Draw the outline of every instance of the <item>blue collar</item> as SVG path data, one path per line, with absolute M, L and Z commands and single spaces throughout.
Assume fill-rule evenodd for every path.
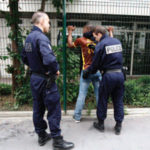
M 32 29 L 32 31 L 38 31 L 42 33 L 43 33 L 41 29 L 38 27 L 34 25 Z
M 101 41 L 106 38 L 110 36 L 106 35 L 108 34 L 104 34 L 100 40 Z

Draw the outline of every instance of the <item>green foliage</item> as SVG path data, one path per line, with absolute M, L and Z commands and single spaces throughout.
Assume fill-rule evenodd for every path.
M 7 60 L 8 58 L 8 56 L 0 56 L 0 59 L 3 60 Z
M 60 11 L 63 7 L 63 0 L 51 0 L 53 5 L 57 10 L 58 14 Z M 72 4 L 73 0 L 67 0 L 68 3 L 70 1 Z
M 3 95 L 10 95 L 11 93 L 11 85 L 5 84 L 0 84 L 0 93 L 1 97 Z
M 136 80 L 128 80 L 125 84 L 125 89 L 124 102 L 127 104 L 138 106 L 150 106 L 150 77 L 148 76 L 144 76 Z
M 15 93 L 15 99 L 17 100 L 15 105 L 16 107 L 24 104 L 32 104 L 32 96 L 29 82 L 28 80 L 27 82 L 23 84 L 23 86 L 17 89 Z
M 67 100 L 68 102 L 72 102 L 72 101 L 76 100 L 78 94 L 79 86 L 79 79 L 80 63 L 80 58 L 78 54 L 75 53 L 77 52 L 73 49 L 71 49 L 67 48 L 66 52 L 67 64 L 67 71 L 66 69 L 67 73 Z M 62 58 L 63 54 L 62 48 L 61 46 L 59 47 L 53 47 L 53 49 L 57 57 L 58 62 L 60 66 L 60 72 L 63 73 L 63 56 Z M 61 103 L 63 100 L 63 76 L 60 76 L 57 80 L 57 85 L 58 83 L 59 90 L 61 97 Z
M 8 53 L 8 56 L 1 56 L 0 59 L 4 60 L 9 59 L 11 59 L 13 63 L 12 65 L 7 65 L 6 71 L 8 72 L 6 73 L 12 74 L 14 78 L 13 77 L 12 89 L 13 89 L 12 93 L 14 94 L 18 87 L 21 86 L 24 81 L 24 75 L 25 71 L 24 66 L 22 63 L 20 54 L 22 50 L 23 46 L 23 42 L 25 38 L 25 36 L 21 33 L 23 33 L 23 29 L 21 29 L 19 25 L 23 22 L 22 21 L 20 18 L 20 14 L 18 10 L 18 0 L 10 0 L 9 3 L 8 7 L 10 8 L 10 12 L 6 12 L 2 11 L 0 12 L 5 16 L 6 24 L 7 22 L 7 27 L 10 27 L 11 29 L 9 33 L 8 37 L 12 43 L 12 46 L 6 48 Z
M 88 102 L 86 106 L 87 111 L 87 115 L 90 115 L 91 114 L 91 110 L 94 109 L 96 109 L 96 97 L 95 97 L 93 84 L 91 83 L 89 86 L 87 95 L 86 100 L 87 98 Z
M 89 115 L 91 115 L 91 110 L 96 108 L 96 101 L 94 102 L 90 101 L 87 106 L 87 113 L 86 111 L 87 115 L 91 116 Z
M 20 54 L 22 50 L 23 46 L 23 42 L 25 39 L 25 35 L 21 34 L 23 33 L 23 29 L 20 28 L 19 25 L 21 22 L 18 13 L 15 19 L 11 17 L 12 16 L 8 13 L 6 13 L 5 16 L 6 22 L 7 20 L 7 25 L 8 27 L 12 25 L 17 23 L 17 32 L 18 33 L 14 34 L 14 31 L 10 31 L 8 38 L 11 40 L 15 40 L 17 43 L 17 48 L 18 46 L 17 52 L 13 51 L 10 47 L 7 47 L 8 55 L 9 56 L 1 56 L 1 59 L 4 60 L 8 59 L 9 57 L 12 60 L 17 59 L 20 63 L 19 68 L 17 68 L 12 65 L 7 65 L 6 71 L 11 74 L 15 73 L 14 72 L 14 71 L 19 70 L 20 73 L 15 75 L 15 78 L 17 82 L 21 87 L 16 88 L 14 92 L 14 96 L 16 100 L 15 108 L 18 108 L 19 106 L 20 105 L 27 104 L 31 103 L 31 99 L 32 99 L 29 82 L 28 80 L 29 78 L 26 74 L 25 67 L 24 69 L 24 64 L 22 63 Z
M 92 82 L 89 86 L 87 96 L 87 98 L 95 96 L 94 95 L 94 88 Z
M 16 87 L 14 88 L 13 89 L 13 95 L 16 99 L 16 103 L 15 106 L 17 109 L 18 105 L 21 105 L 32 102 L 31 101 L 31 95 L 29 83 L 28 78 L 29 80 L 29 76 L 26 75 L 26 70 L 25 72 L 24 64 L 22 63 L 20 54 L 23 48 L 23 42 L 25 39 L 25 35 L 21 34 L 23 33 L 23 29 L 19 26 L 22 22 L 22 21 L 20 18 L 20 14 L 18 11 L 18 0 L 10 0 L 9 3 L 8 7 L 10 8 L 10 12 L 0 12 L 4 14 L 6 22 L 7 22 L 7 27 L 11 27 L 10 33 L 9 33 L 8 37 L 13 43 L 14 41 L 16 45 L 16 49 L 12 49 L 12 47 L 7 47 L 8 56 L 1 56 L 0 59 L 4 60 L 8 59 L 8 58 L 12 60 L 12 61 L 17 60 L 18 65 L 15 64 L 15 63 L 11 65 L 7 65 L 6 71 L 9 73 L 14 75 L 16 80 L 17 81 L 13 82 L 13 87 Z M 16 84 L 14 86 L 14 83 L 18 83 Z

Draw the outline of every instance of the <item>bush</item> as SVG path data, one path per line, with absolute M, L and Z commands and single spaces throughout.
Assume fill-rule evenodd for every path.
M 7 84 L 0 84 L 0 95 L 11 95 L 11 90 L 12 86 Z
M 78 95 L 79 87 L 79 83 L 80 67 L 80 57 L 75 49 L 71 49 L 67 48 L 66 53 L 67 63 L 66 61 L 67 67 L 66 73 L 67 75 L 67 100 L 68 102 L 72 102 L 76 100 Z M 62 75 L 63 73 L 63 53 L 61 45 L 60 47 L 53 47 L 53 49 L 57 57 L 57 60 L 60 66 L 60 71 Z M 63 100 L 63 76 L 61 76 L 57 79 L 57 83 L 61 97 L 61 103 Z
M 30 83 L 28 83 L 30 82 L 26 83 L 21 87 L 16 90 L 15 94 L 16 104 L 19 105 L 28 104 L 32 104 L 32 96 L 30 87 Z
M 150 106 L 150 77 L 148 76 L 144 76 L 136 80 L 131 80 L 131 79 L 126 82 L 125 85 L 125 91 L 124 100 L 125 104 L 128 104 L 138 106 Z
M 30 85 L 30 76 L 29 69 L 27 69 L 23 76 L 21 74 L 20 77 L 22 81 L 22 87 L 17 88 L 14 94 L 14 96 L 16 100 L 16 106 L 27 104 L 32 104 L 32 97 Z

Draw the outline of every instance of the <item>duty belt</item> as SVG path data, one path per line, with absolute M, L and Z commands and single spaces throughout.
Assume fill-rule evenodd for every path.
M 117 72 L 122 72 L 122 70 L 120 69 L 112 69 L 104 71 L 104 73 L 108 73 Z
M 31 74 L 42 77 L 46 79 L 47 79 L 51 76 L 49 75 L 43 74 L 41 73 L 31 72 Z

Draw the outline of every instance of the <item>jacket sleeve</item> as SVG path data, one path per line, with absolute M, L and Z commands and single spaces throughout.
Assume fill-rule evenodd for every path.
M 25 65 L 29 66 L 28 60 L 26 54 L 25 49 L 24 47 L 21 53 L 21 58 L 24 64 L 27 64 Z
M 45 40 L 40 40 L 42 39 L 38 40 L 39 47 L 43 62 L 43 64 L 47 67 L 50 72 L 54 74 L 59 70 L 59 66 L 56 60 L 56 58 L 52 50 L 51 46 L 49 42 Z
M 93 74 L 97 72 L 97 70 L 100 70 L 101 66 L 102 52 L 103 50 L 101 45 L 98 45 L 95 47 L 94 56 L 92 60 L 92 64 L 88 67 L 88 72 Z

